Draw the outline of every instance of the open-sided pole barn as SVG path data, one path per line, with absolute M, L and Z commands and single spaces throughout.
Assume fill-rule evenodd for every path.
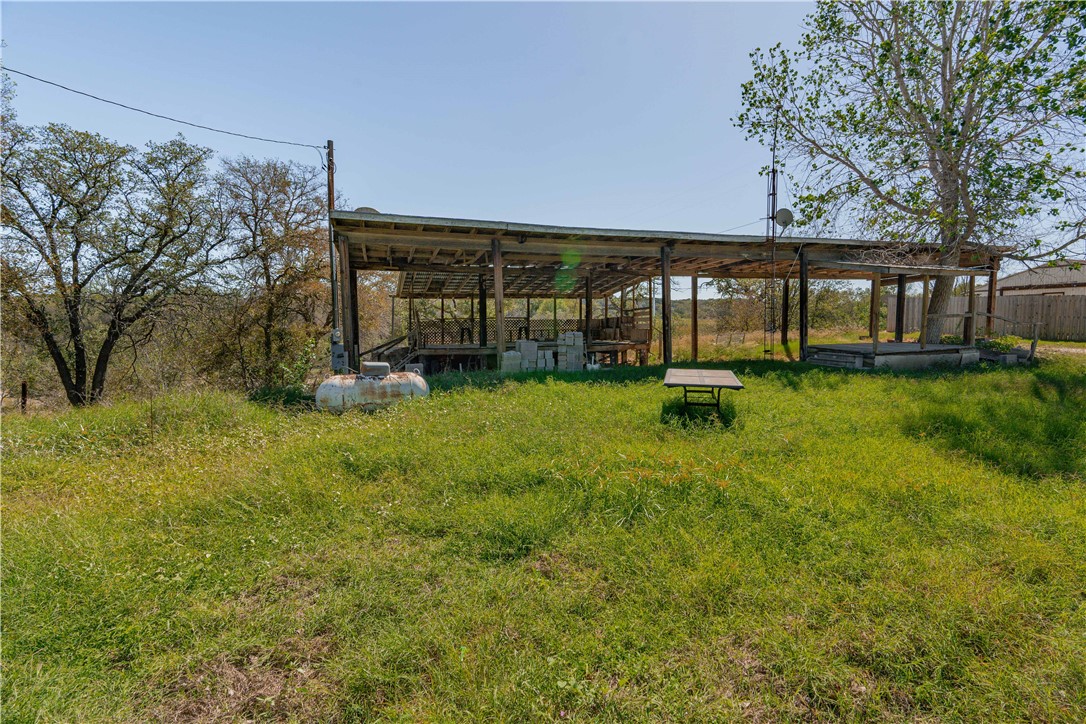
M 964 251 L 960 267 L 941 266 L 938 247 L 888 242 L 787 236 L 771 242 L 763 236 L 569 227 L 521 223 L 386 214 L 368 210 L 330 212 L 339 269 L 337 296 L 341 302 L 342 335 L 349 370 L 357 370 L 363 353 L 358 344 L 356 272 L 361 271 L 399 271 L 396 297 L 412 300 L 478 300 L 477 320 L 466 330 L 458 319 L 456 329 L 438 329 L 436 338 L 425 329 L 413 328 L 415 351 L 420 358 L 467 359 L 482 367 L 517 338 L 543 338 L 561 332 L 557 319 L 538 318 L 511 322 L 505 308 L 507 299 L 580 299 L 584 311 L 575 324 L 585 335 L 587 353 L 619 360 L 631 352 L 644 363 L 651 341 L 651 306 L 637 308 L 638 291 L 659 277 L 661 285 L 662 362 L 672 362 L 671 277 L 679 275 L 700 278 L 768 278 L 799 281 L 800 295 L 798 314 L 801 359 L 816 358 L 816 351 L 807 345 L 809 279 L 854 279 L 872 284 L 871 341 L 864 350 L 851 350 L 863 356 L 914 351 L 885 345 L 879 340 L 878 297 L 881 287 L 929 280 L 939 275 L 964 276 L 988 275 L 998 265 L 998 252 L 981 247 Z M 618 295 L 623 302 L 612 316 L 596 317 L 594 301 Z

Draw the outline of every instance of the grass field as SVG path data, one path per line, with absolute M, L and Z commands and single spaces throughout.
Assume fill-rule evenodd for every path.
M 265 406 L 221 394 L 167 398 L 146 402 L 51 415 L 5 415 L 3 429 L 3 721 L 202 720 L 740 720 L 835 719 L 1084 721 L 1086 712 L 1086 365 L 1067 357 L 1035 367 L 897 375 L 821 370 L 788 363 L 730 362 L 746 384 L 720 418 L 683 414 L 656 367 L 560 378 L 451 376 L 434 381 L 434 395 L 382 413 L 334 416 Z

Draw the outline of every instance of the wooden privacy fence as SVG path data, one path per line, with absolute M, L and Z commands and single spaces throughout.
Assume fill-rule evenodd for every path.
M 1039 338 L 1049 340 L 1086 341 L 1086 296 L 1023 295 L 997 296 L 993 332 L 996 336 L 1009 335 L 1028 337 L 1032 335 L 1032 322 L 1040 322 Z M 919 331 L 922 299 L 918 296 L 906 296 L 903 330 L 907 333 Z M 964 317 L 951 317 L 943 320 L 943 333 L 962 335 L 964 331 Z M 896 332 L 896 295 L 889 294 L 887 304 L 887 332 Z M 965 315 L 968 310 L 967 297 L 952 297 L 946 313 L 952 315 Z M 986 298 L 980 294 L 977 298 L 977 335 L 983 335 L 986 323 L 985 313 Z

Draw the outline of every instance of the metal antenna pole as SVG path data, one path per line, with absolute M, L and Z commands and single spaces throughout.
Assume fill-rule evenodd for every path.
M 774 345 L 776 329 L 776 235 L 777 191 L 777 118 L 775 114 L 773 140 L 771 152 L 771 166 L 767 182 L 767 214 L 766 239 L 770 254 L 770 274 L 766 279 L 765 288 L 763 338 L 763 358 L 773 359 L 775 354 Z

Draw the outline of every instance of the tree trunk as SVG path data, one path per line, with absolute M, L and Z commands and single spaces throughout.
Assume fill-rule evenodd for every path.
M 949 308 L 950 301 L 952 297 L 955 277 L 939 276 L 935 281 L 929 304 L 925 340 L 926 344 L 938 344 L 941 339 L 944 319 L 941 315 L 945 314 Z
M 91 384 L 89 402 L 93 403 L 99 401 L 103 395 L 108 364 L 117 342 L 120 338 L 123 331 L 115 319 L 110 325 L 104 340 L 97 356 Z
M 928 344 L 938 344 L 941 340 L 944 319 L 943 315 L 947 313 L 953 293 L 956 277 L 946 276 L 937 276 L 935 281 L 928 308 L 926 333 L 924 341 Z M 955 233 L 951 232 L 949 241 L 947 245 L 948 251 L 943 254 L 940 260 L 942 265 L 957 266 L 960 261 L 960 247 Z
M 48 351 L 60 378 L 70 405 L 81 406 L 86 403 L 85 387 L 76 384 L 64 354 L 48 326 L 44 311 L 34 307 L 29 301 L 25 311 L 31 323 L 38 331 Z

